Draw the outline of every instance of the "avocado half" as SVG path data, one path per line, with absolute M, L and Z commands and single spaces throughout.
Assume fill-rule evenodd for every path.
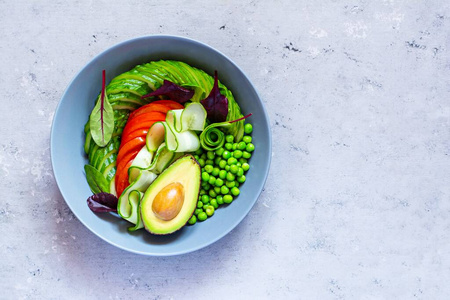
M 196 209 L 201 181 L 201 167 L 192 155 L 186 155 L 181 157 L 174 162 L 156 178 L 146 191 L 140 204 L 140 210 L 142 221 L 146 230 L 153 234 L 164 235 L 172 233 L 183 227 L 191 217 Z M 175 186 L 177 189 L 170 188 Z M 170 213 L 163 214 L 168 211 Z

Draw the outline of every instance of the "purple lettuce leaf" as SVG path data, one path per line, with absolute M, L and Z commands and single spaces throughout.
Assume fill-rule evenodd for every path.
M 207 112 L 207 117 L 212 123 L 225 122 L 227 117 L 228 111 L 228 100 L 225 96 L 221 94 L 218 85 L 218 80 L 217 71 L 215 71 L 214 78 L 214 85 L 208 97 L 200 101 L 203 106 Z
M 171 100 L 175 101 L 181 104 L 183 104 L 192 98 L 195 92 L 192 90 L 187 89 L 180 86 L 172 82 L 165 80 L 164 79 L 163 85 L 153 92 L 146 95 L 142 96 L 142 98 L 146 98 L 156 96 L 162 96 L 160 95 L 166 96 Z
M 93 195 L 88 198 L 87 201 L 88 207 L 94 212 L 117 212 L 117 210 L 118 198 L 115 196 L 111 194 L 105 192 L 101 192 Z

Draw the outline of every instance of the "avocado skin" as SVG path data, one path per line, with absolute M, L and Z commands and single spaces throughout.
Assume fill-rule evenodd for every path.
M 177 170 L 170 167 L 183 160 L 189 160 L 189 163 L 193 162 L 198 170 L 198 183 L 194 186 L 189 186 L 184 189 L 197 189 L 191 199 L 185 199 L 183 205 L 184 206 L 187 200 L 189 200 L 195 203 L 193 206 L 192 210 L 190 210 L 184 215 L 186 220 L 184 222 L 177 224 L 179 226 L 170 229 L 169 232 L 161 233 L 155 232 L 150 229 L 144 214 L 142 207 L 145 203 L 146 196 L 145 194 L 142 201 L 141 201 L 139 209 L 144 226 L 145 229 L 152 234 L 157 235 L 166 235 L 171 234 L 176 232 L 185 226 L 194 213 L 198 199 L 199 192 L 201 187 L 201 167 L 197 160 L 191 154 L 187 154 L 182 156 L 176 160 L 158 176 L 154 183 L 151 184 L 146 193 L 147 194 L 150 189 L 157 189 L 159 193 L 159 191 L 167 185 L 175 181 L 164 181 L 165 185 L 159 187 L 154 185 L 155 183 L 158 184 L 159 182 L 158 178 L 161 176 L 166 177 L 164 176 L 170 175 L 171 172 L 176 172 Z M 188 194 L 186 190 L 185 195 Z

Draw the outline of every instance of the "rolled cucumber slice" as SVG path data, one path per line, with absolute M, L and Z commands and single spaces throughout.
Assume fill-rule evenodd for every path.
M 197 135 L 194 131 L 201 131 L 205 127 L 206 121 L 206 111 L 200 103 L 192 103 L 187 105 L 185 109 L 173 110 L 167 112 L 166 118 L 165 122 L 155 122 L 149 130 L 146 139 L 146 146 L 149 151 L 154 151 L 160 142 L 164 140 L 168 150 L 174 152 L 192 152 L 198 150 L 200 147 L 200 141 Z
M 119 198 L 118 205 L 117 209 L 120 216 L 124 219 L 136 225 L 129 230 L 136 230 L 140 228 L 139 221 L 140 223 L 139 204 L 140 198 L 133 194 L 136 192 L 145 192 L 152 182 L 156 179 L 157 175 L 150 171 L 142 170 L 139 174 L 135 181 L 129 186 L 125 190 Z

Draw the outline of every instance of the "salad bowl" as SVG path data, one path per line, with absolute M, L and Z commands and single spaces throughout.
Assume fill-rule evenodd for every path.
M 268 117 L 262 101 L 253 85 L 241 69 L 222 53 L 200 42 L 185 38 L 173 36 L 145 36 L 122 42 L 104 51 L 85 65 L 68 86 L 56 110 L 51 131 L 51 159 L 56 182 L 65 201 L 76 217 L 93 233 L 107 242 L 124 250 L 140 254 L 154 256 L 167 256 L 188 253 L 210 245 L 224 236 L 237 226 L 253 207 L 262 191 L 268 174 L 271 158 L 271 134 Z M 185 226 L 175 233 L 163 236 L 153 235 L 143 230 L 130 233 L 127 229 L 131 224 L 112 213 L 92 213 L 85 200 L 92 195 L 84 171 L 84 165 L 89 162 L 84 151 L 84 126 L 89 117 L 101 85 L 101 71 L 106 69 L 106 83 L 118 75 L 131 69 L 136 65 L 162 59 L 182 61 L 213 75 L 216 69 L 220 75 L 220 81 L 231 90 L 244 115 L 253 113 L 249 120 L 253 125 L 252 137 L 255 150 L 249 162 L 251 168 L 246 175 L 247 180 L 240 188 L 240 195 L 229 205 L 217 209 L 213 217 L 192 226 Z

